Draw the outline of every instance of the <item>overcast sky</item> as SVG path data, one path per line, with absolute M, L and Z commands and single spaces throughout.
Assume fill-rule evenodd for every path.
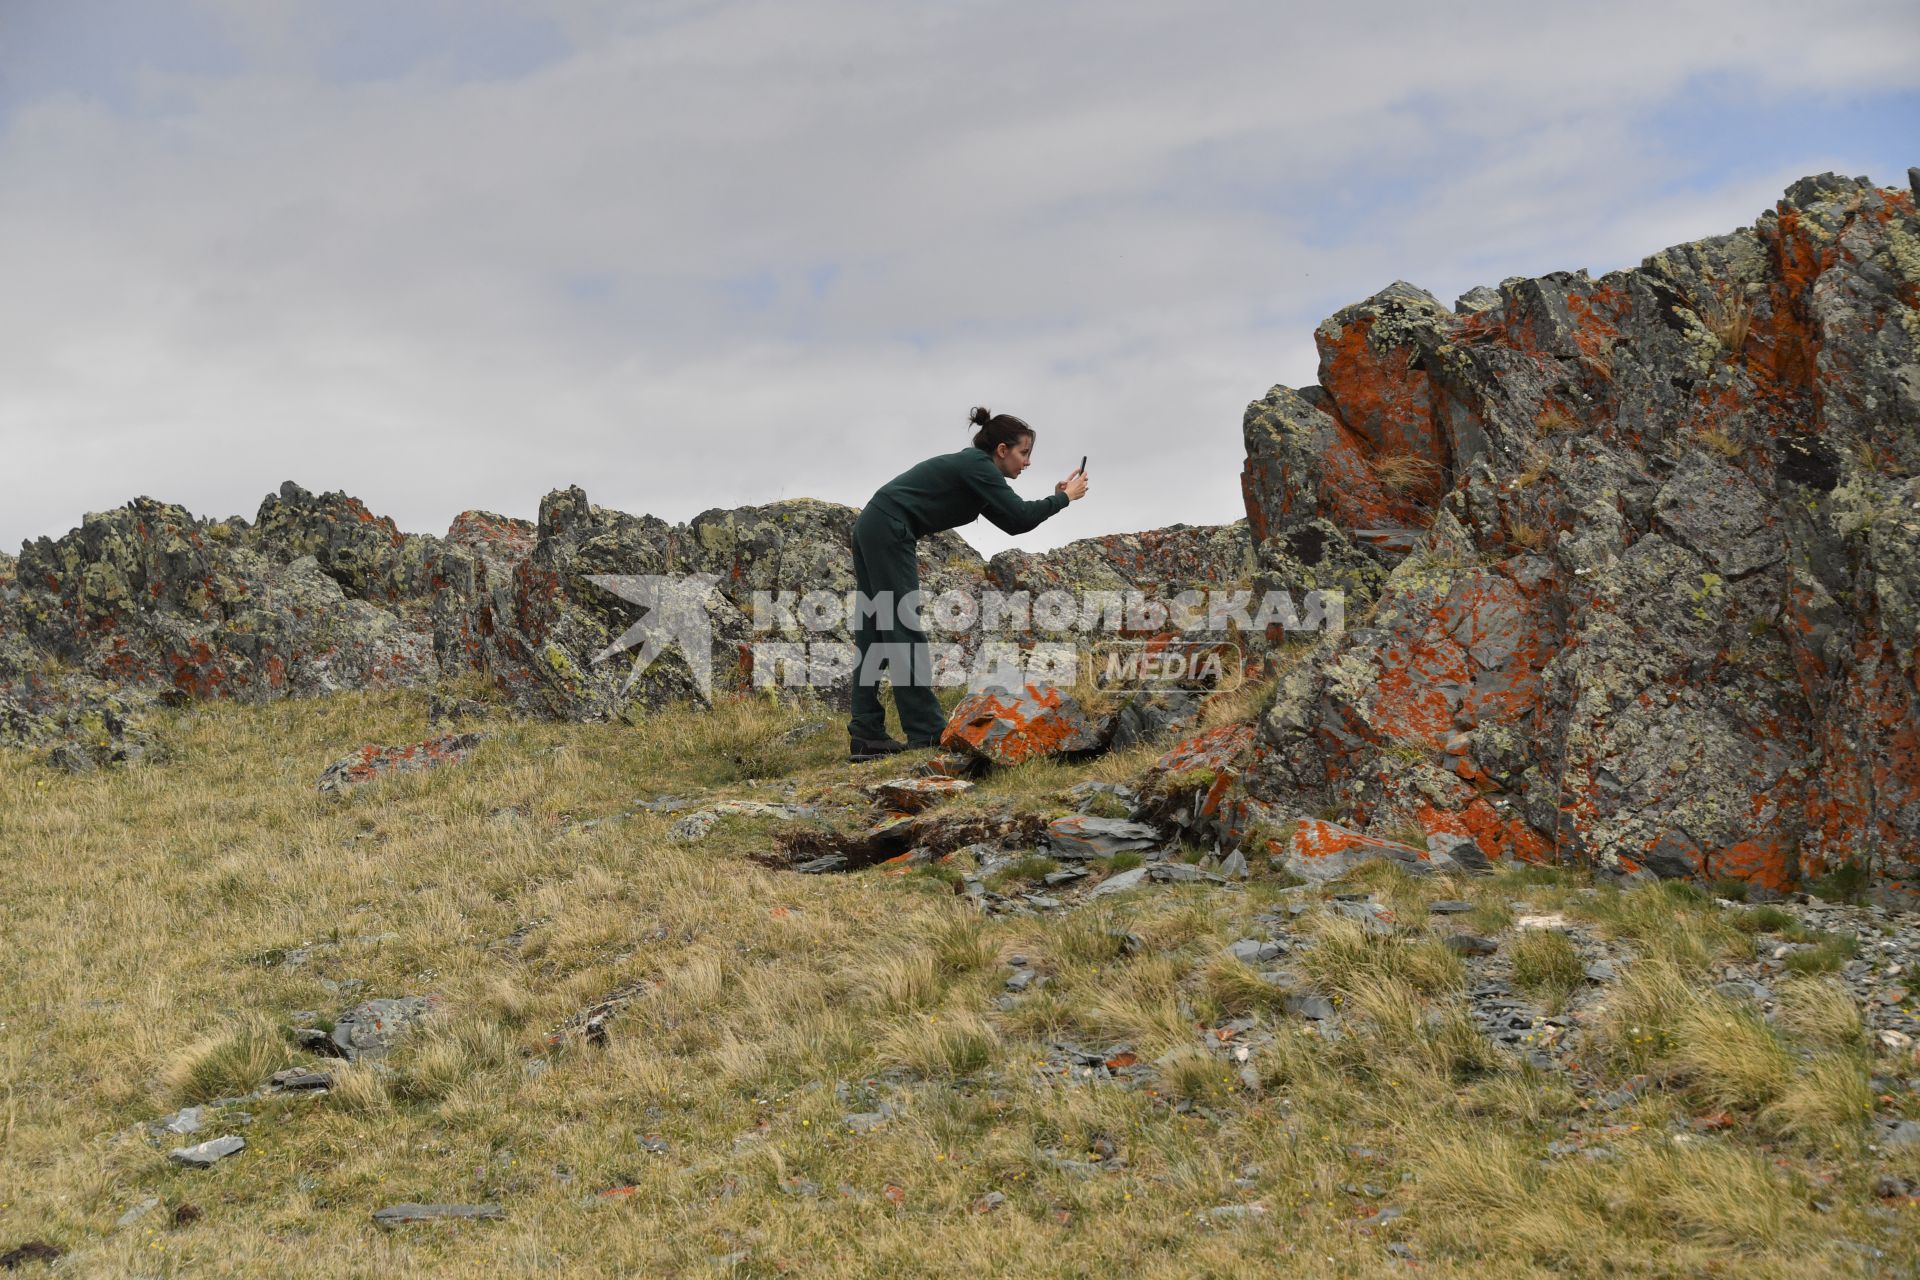
M 962 531 L 983 552 L 1165 525 L 1238 519 L 1241 412 L 1272 384 L 1314 381 L 1313 325 L 1333 310 L 1404 278 L 1442 298 L 1513 275 L 1629 267 L 1663 246 L 1748 225 L 1796 177 L 1829 169 L 1897 186 L 1920 157 L 1920 5 L 1913 0 L 1705 3 L 1358 3 L 886 0 L 0 0 L 0 547 L 69 530 L 83 514 L 148 494 L 211 516 L 248 515 L 283 480 L 353 493 L 409 531 L 439 532 L 465 507 L 532 517 L 544 491 L 576 482 L 598 503 L 681 521 L 703 511 L 805 495 L 855 505 L 918 459 L 964 446 L 971 404 L 1021 414 L 1039 430 L 1034 467 L 1016 487 L 1038 498 L 1088 453 L 1090 497 L 1016 541 L 980 521 Z

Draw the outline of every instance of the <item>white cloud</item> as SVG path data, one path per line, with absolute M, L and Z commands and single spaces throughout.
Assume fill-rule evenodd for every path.
M 527 16 L 551 16 L 575 45 L 570 56 L 529 55 L 526 74 L 461 79 L 456 63 L 429 57 L 399 75 L 338 82 L 357 35 L 332 5 L 203 3 L 221 19 L 245 69 L 217 79 L 151 69 L 135 78 L 150 110 L 126 114 L 72 92 L 18 107 L 0 138 L 0 270 L 12 303 L 0 316 L 0 542 L 65 530 L 83 513 L 147 492 L 211 514 L 246 513 L 283 478 L 356 493 L 409 528 L 435 530 L 468 505 L 530 515 L 547 488 L 577 481 L 596 501 L 668 517 L 804 494 L 855 504 L 920 456 L 963 445 L 969 404 L 1017 411 L 1041 428 L 1032 497 L 1088 452 L 1095 494 L 1017 544 L 1239 516 L 1240 412 L 1275 381 L 1312 381 L 1311 325 L 1326 311 L 1405 277 L 1441 295 L 1518 272 L 1624 266 L 1667 244 L 1746 223 L 1794 176 L 1859 156 L 1847 141 L 1731 173 L 1662 139 L 1658 106 L 1707 75 L 1773 95 L 1912 91 L 1920 86 L 1914 19 L 1907 5 L 1392 6 L 887 4 L 877 0 L 624 6 L 598 0 L 415 8 L 411 23 L 460 23 L 465 48 L 520 39 Z M 964 533 L 986 551 L 1014 543 L 980 522 Z

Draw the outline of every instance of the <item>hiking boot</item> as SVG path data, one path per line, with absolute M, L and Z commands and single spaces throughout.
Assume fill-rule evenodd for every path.
M 908 749 L 908 744 L 892 738 L 873 740 L 850 736 L 849 762 L 858 762 L 879 759 Z
M 933 737 L 917 739 L 910 739 L 905 745 L 907 750 L 940 749 L 939 734 Z

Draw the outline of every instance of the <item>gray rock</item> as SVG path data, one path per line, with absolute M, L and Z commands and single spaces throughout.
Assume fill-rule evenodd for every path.
M 1125 785 L 1094 780 L 1089 780 L 1075 784 L 1067 789 L 1066 793 L 1069 798 L 1077 802 L 1089 802 L 1101 795 L 1109 795 L 1129 806 L 1133 805 L 1136 799 L 1134 791 Z
M 160 1205 L 160 1200 L 156 1197 L 147 1197 L 127 1209 L 116 1221 L 116 1226 L 123 1229 L 132 1226 Z
M 274 1090 L 291 1092 L 304 1091 L 323 1091 L 331 1088 L 332 1078 L 330 1073 L 299 1068 L 291 1068 L 274 1073 L 269 1083 Z
M 1749 999 L 1760 1002 L 1773 1000 L 1773 992 L 1761 983 L 1739 979 L 1718 982 L 1714 988 L 1719 994 L 1734 999 Z
M 386 1227 L 409 1223 L 443 1220 L 497 1220 L 505 1217 L 501 1205 L 493 1203 L 473 1204 L 430 1204 L 402 1203 L 376 1210 L 372 1216 L 376 1224 Z
M 1005 988 L 1011 992 L 1023 992 L 1035 984 L 1039 976 L 1030 968 L 1020 968 L 1005 981 Z
M 1602 959 L 1586 965 L 1584 972 L 1586 978 L 1590 981 L 1598 983 L 1605 983 L 1617 979 L 1617 969 L 1613 961 Z
M 1380 936 L 1389 936 L 1395 931 L 1386 907 L 1371 901 L 1348 901 L 1336 897 L 1330 904 L 1336 913 L 1358 921 L 1370 933 Z
M 1223 1223 L 1248 1220 L 1263 1217 L 1267 1214 L 1266 1206 L 1256 1203 L 1216 1206 L 1202 1211 L 1202 1216 L 1210 1222 Z
M 1878 1143 L 1885 1151 L 1898 1151 L 1920 1149 L 1920 1123 L 1912 1120 L 1901 1120 L 1880 1132 Z
M 392 774 L 428 770 L 465 761 L 486 735 L 474 732 L 443 736 L 416 743 L 388 746 L 368 745 L 330 764 L 321 774 L 316 784 L 319 791 L 328 794 L 342 794 L 361 784 Z
M 1246 879 L 1250 874 L 1250 869 L 1243 853 L 1237 847 L 1220 864 L 1220 873 L 1231 879 Z
M 1464 900 L 1437 900 L 1428 904 L 1428 909 L 1431 914 L 1447 915 L 1468 913 L 1474 909 L 1474 903 Z
M 1444 944 L 1457 954 L 1468 957 L 1489 956 L 1495 954 L 1498 949 L 1498 944 L 1494 939 L 1469 933 L 1456 933 L 1446 938 Z
M 1457 298 L 1453 308 L 1456 313 L 1466 313 L 1482 311 L 1501 305 L 1501 296 L 1497 291 L 1486 286 L 1475 286 Z
M 1284 998 L 1283 1007 L 1288 1013 L 1311 1020 L 1318 1021 L 1329 1019 L 1334 1016 L 1334 1007 L 1326 997 L 1315 994 L 1294 993 Z
M 1225 877 L 1190 864 L 1179 862 L 1150 863 L 1145 869 L 1151 879 L 1166 883 L 1194 883 L 1205 882 L 1219 884 L 1228 883 Z
M 1242 938 L 1229 945 L 1227 949 L 1235 958 L 1249 964 L 1255 964 L 1273 959 L 1285 953 L 1286 949 L 1284 944 L 1271 940 L 1252 938 Z
M 1045 839 L 1053 856 L 1070 859 L 1106 858 L 1122 852 L 1154 850 L 1163 841 L 1158 829 L 1146 824 L 1122 819 L 1077 815 L 1057 819 L 1049 823 Z
M 1197 721 L 1202 708 L 1201 695 L 1189 690 L 1157 689 L 1137 692 L 1108 722 L 1109 748 L 1118 751 L 1187 729 Z
M 863 1133 L 870 1132 L 879 1127 L 891 1118 L 891 1111 L 886 1109 L 876 1111 L 851 1113 L 842 1116 L 842 1122 L 847 1128 L 855 1132 Z
M 1087 895 L 1087 900 L 1091 900 L 1125 891 L 1140 886 L 1147 878 L 1147 867 L 1137 867 L 1113 875 L 1092 889 Z
M 350 1061 L 385 1057 L 395 1043 L 441 1003 L 439 996 L 413 996 L 369 1000 L 350 1009 L 336 1022 L 330 1037 L 339 1054 Z
M 226 1135 L 193 1146 L 173 1149 L 169 1153 L 169 1159 L 184 1166 L 202 1168 L 210 1167 L 222 1159 L 243 1150 L 247 1145 L 244 1139 L 236 1135 Z
M 1104 727 L 1094 722 L 1071 693 L 1048 685 L 1044 680 L 1030 679 L 1010 665 L 1003 670 L 981 672 L 970 684 L 969 693 L 955 707 L 948 720 L 948 743 L 996 767 L 1013 767 L 1031 758 L 1069 756 L 1101 749 L 1105 744 Z
M 689 808 L 698 802 L 691 798 L 668 795 L 650 799 L 637 800 L 634 805 L 638 809 L 661 813 L 670 813 Z
M 159 1120 L 155 1126 L 158 1131 L 180 1135 L 190 1135 L 201 1131 L 205 1126 L 205 1108 L 201 1106 L 190 1106 Z

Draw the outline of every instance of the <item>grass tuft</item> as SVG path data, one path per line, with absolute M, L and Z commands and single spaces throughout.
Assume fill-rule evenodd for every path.
M 272 1073 L 293 1061 L 290 1042 L 279 1026 L 263 1015 L 250 1015 L 199 1040 L 182 1050 L 166 1068 L 163 1078 L 166 1094 L 179 1104 L 197 1104 L 245 1094 L 265 1084 Z

